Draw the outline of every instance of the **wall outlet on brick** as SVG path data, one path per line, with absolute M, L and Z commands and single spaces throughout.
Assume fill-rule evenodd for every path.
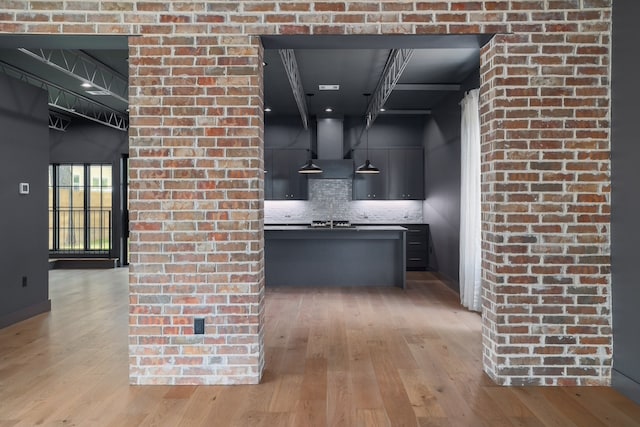
M 204 318 L 195 318 L 194 321 L 194 334 L 204 334 L 205 324 Z

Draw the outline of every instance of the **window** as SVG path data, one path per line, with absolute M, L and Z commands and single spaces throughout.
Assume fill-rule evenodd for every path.
M 53 254 L 73 254 L 84 255 L 91 254 L 100 255 L 109 254 L 112 246 L 112 166 L 108 164 L 55 164 L 49 166 L 49 251 Z

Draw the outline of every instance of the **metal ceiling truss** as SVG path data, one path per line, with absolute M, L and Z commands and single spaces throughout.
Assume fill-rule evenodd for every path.
M 393 49 L 390 54 L 381 77 L 369 103 L 366 114 L 366 128 L 369 128 L 373 123 L 383 107 L 386 101 L 392 92 L 413 54 L 414 49 Z
M 281 58 L 289 81 L 293 92 L 294 98 L 298 107 L 302 120 L 305 131 L 308 127 L 308 111 L 305 96 L 297 63 L 293 49 L 280 49 L 279 52 Z
M 0 71 L 30 84 L 41 88 L 48 92 L 48 103 L 50 107 L 60 110 L 72 115 L 80 117 L 123 131 L 127 131 L 129 124 L 128 117 L 117 111 L 107 106 L 75 93 L 33 75 L 25 71 L 4 62 L 0 61 Z
M 32 49 L 19 48 L 18 51 L 83 82 L 90 83 L 93 88 L 122 102 L 128 105 L 128 83 L 127 78 L 111 68 L 99 62 L 82 51 L 72 50 Z
M 71 120 L 67 118 L 54 113 L 50 111 L 49 114 L 49 128 L 60 131 L 66 131 L 68 127 L 71 123 Z

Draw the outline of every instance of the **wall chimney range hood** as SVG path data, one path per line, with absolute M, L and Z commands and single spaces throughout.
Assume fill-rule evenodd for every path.
M 351 179 L 353 176 L 353 159 L 343 159 L 344 152 L 343 123 L 343 119 L 339 118 L 317 118 L 317 159 L 313 159 L 313 163 L 322 169 L 323 173 L 315 174 L 310 174 L 308 178 L 319 179 Z

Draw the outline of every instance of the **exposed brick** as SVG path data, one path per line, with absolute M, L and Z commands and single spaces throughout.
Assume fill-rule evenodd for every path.
M 609 126 L 610 0 L 432 1 L 408 2 L 338 1 L 218 1 L 214 2 L 96 1 L 4 1 L 0 21 L 3 32 L 144 34 L 131 39 L 131 184 L 132 256 L 131 274 L 132 342 L 131 377 L 133 383 L 205 384 L 220 381 L 237 383 L 256 382 L 264 365 L 260 319 L 253 311 L 260 303 L 261 274 L 251 270 L 262 248 L 259 220 L 247 219 L 260 210 L 261 193 L 254 190 L 260 167 L 261 121 L 260 42 L 250 34 L 394 34 L 499 33 L 482 50 L 483 183 L 484 267 L 488 300 L 500 316 L 485 318 L 485 369 L 497 383 L 516 385 L 577 385 L 608 384 L 610 373 L 602 369 L 611 359 L 570 355 L 611 354 L 610 315 L 599 309 L 609 303 Z M 192 338 L 192 316 L 206 314 L 207 322 L 218 322 L 218 309 L 229 314 L 229 324 L 215 326 L 217 337 Z M 532 343 L 541 351 L 562 351 L 555 357 L 522 357 Z M 229 352 L 226 358 L 203 359 L 199 354 L 211 350 Z M 142 299 L 161 294 L 165 285 L 175 302 Z M 549 334 L 543 344 L 531 331 Z M 257 356 L 247 354 L 249 347 L 259 348 Z M 577 335 L 580 346 L 564 337 Z M 500 362 L 511 362 L 518 367 L 500 367 Z M 153 352 L 162 345 L 165 357 Z M 167 354 L 176 356 L 171 367 Z M 578 324 L 563 323 L 577 317 Z M 163 316 L 154 310 L 163 305 Z

